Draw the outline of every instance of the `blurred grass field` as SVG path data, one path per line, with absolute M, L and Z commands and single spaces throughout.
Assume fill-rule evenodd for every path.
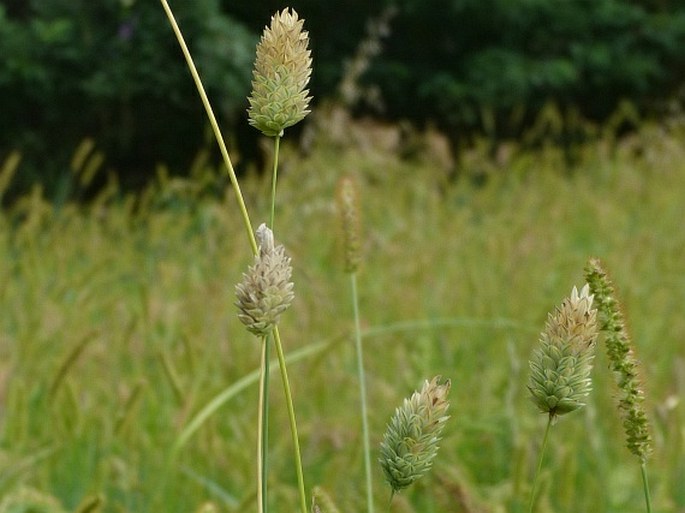
M 685 298 L 685 128 L 649 125 L 628 140 L 590 142 L 572 167 L 556 147 L 517 153 L 482 185 L 448 177 L 427 164 L 322 144 L 306 159 L 284 147 L 275 232 L 293 257 L 296 302 L 282 319 L 281 332 L 288 355 L 305 350 L 289 367 L 300 430 L 307 487 L 323 485 L 345 513 L 359 510 L 364 501 L 361 442 L 348 281 L 342 270 L 333 190 L 340 175 L 353 174 L 360 183 L 365 238 L 364 263 L 359 277 L 372 435 L 375 449 L 395 407 L 425 379 L 439 374 L 452 379 L 450 418 L 433 473 L 394 500 L 393 512 L 524 512 L 545 421 L 527 398 L 527 361 L 548 313 L 575 285 L 582 286 L 584 265 L 589 256 L 601 257 L 618 287 L 643 369 L 655 449 L 648 466 L 656 512 L 685 512 L 685 316 L 681 315 Z M 172 455 L 172 447 L 197 413 L 222 392 L 258 368 L 259 344 L 237 320 L 233 289 L 252 258 L 230 188 L 219 194 L 203 192 L 202 184 L 224 180 L 220 170 L 199 164 L 189 180 L 163 178 L 139 196 L 104 196 L 88 206 L 49 204 L 37 189 L 0 214 L 0 494 L 6 511 L 75 511 L 84 499 L 101 496 L 103 512 L 193 512 L 209 501 L 220 512 L 241 512 L 255 509 L 257 389 L 254 380 L 228 399 Z M 588 407 L 558 421 L 546 456 L 538 512 L 644 512 L 639 466 L 624 446 L 623 432 L 613 402 L 613 383 L 600 345 Z M 290 437 L 279 376 L 272 378 L 271 503 L 275 512 L 293 510 L 297 501 Z M 268 216 L 268 182 L 249 174 L 242 183 L 255 227 Z M 45 505 L 21 509 L 9 500 L 29 490 Z M 385 507 L 389 495 L 377 466 L 374 478 L 377 504 Z

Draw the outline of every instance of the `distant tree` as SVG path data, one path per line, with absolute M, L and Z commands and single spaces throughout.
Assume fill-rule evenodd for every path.
M 380 53 L 373 53 L 358 79 L 362 88 L 380 92 L 379 115 L 422 123 L 431 120 L 455 137 L 483 131 L 497 135 L 517 136 L 531 124 L 548 101 L 601 123 L 626 99 L 640 114 L 655 112 L 668 100 L 675 98 L 685 83 L 685 4 L 680 0 L 334 0 L 293 0 L 290 4 L 306 21 L 315 65 L 310 86 L 316 102 L 338 95 L 347 64 L 369 35 L 368 23 L 392 11 Z M 64 179 L 72 153 L 84 137 L 92 137 L 124 182 L 134 186 L 144 182 L 158 161 L 166 162 L 174 171 L 184 172 L 200 146 L 213 143 L 207 135 L 204 113 L 174 37 L 158 1 L 125 0 L 6 0 L 0 6 L 0 160 L 13 148 L 24 154 L 22 181 L 40 180 L 54 189 Z M 172 1 L 222 124 L 233 143 L 256 147 L 256 134 L 245 121 L 255 43 L 273 13 L 286 6 L 275 0 L 236 2 L 225 0 Z
M 93 137 L 108 156 L 108 163 L 118 169 L 122 180 L 137 183 L 144 181 L 143 170 L 152 172 L 155 162 L 164 160 L 174 168 L 185 170 L 191 157 L 203 142 L 204 114 L 176 41 L 159 3 L 130 0 L 24 0 L 0 5 L 0 53 L 4 62 L 0 68 L 0 156 L 11 148 L 21 149 L 35 175 L 27 179 L 39 179 L 49 184 L 63 179 L 69 158 L 79 142 L 86 136 Z M 226 119 L 245 106 L 257 35 L 221 11 L 217 0 L 194 0 L 190 2 L 176 2 L 175 10 L 209 89 L 219 100 L 217 107 Z
M 398 12 L 383 55 L 376 61 L 365 79 L 381 86 L 390 115 L 419 119 L 434 118 L 453 131 L 469 131 L 480 127 L 484 109 L 506 120 L 515 109 L 523 109 L 532 115 L 550 99 L 561 105 L 577 107 L 583 115 L 600 121 L 611 113 L 622 99 L 629 99 L 642 109 L 648 109 L 676 92 L 683 83 L 685 67 L 685 3 L 667 1 L 589 0 L 565 1 L 531 0 L 397 0 Z

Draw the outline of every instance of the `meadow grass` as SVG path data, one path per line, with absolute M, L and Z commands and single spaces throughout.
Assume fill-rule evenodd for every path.
M 591 254 L 603 259 L 620 291 L 643 372 L 655 443 L 649 467 L 655 511 L 680 511 L 685 507 L 684 412 L 685 372 L 683 303 L 685 299 L 683 204 L 685 188 L 685 138 L 681 130 L 647 126 L 629 142 L 588 144 L 580 163 L 568 171 L 561 152 L 552 147 L 521 153 L 482 186 L 447 177 L 419 161 L 404 161 L 388 154 L 363 154 L 321 141 L 306 159 L 284 143 L 276 209 L 280 239 L 293 259 L 296 300 L 281 322 L 287 354 L 312 346 L 317 349 L 291 365 L 291 378 L 308 486 L 323 485 L 343 511 L 359 510 L 365 502 L 357 383 L 348 286 L 337 229 L 334 192 L 340 175 L 354 175 L 363 196 L 364 266 L 358 271 L 371 438 L 375 452 L 394 408 L 426 377 L 441 375 L 452 382 L 450 416 L 433 473 L 394 499 L 393 512 L 525 511 L 545 420 L 527 399 L 527 362 L 550 308 L 583 278 L 583 266 Z M 84 207 L 69 202 L 58 208 L 44 200 L 38 188 L 0 216 L 0 338 L 0 496 L 28 487 L 54 497 L 72 511 L 88 496 L 103 495 L 105 511 L 193 512 L 211 500 L 221 512 L 246 511 L 255 508 L 257 378 L 224 403 L 172 454 L 175 442 L 194 415 L 225 389 L 259 368 L 260 344 L 236 319 L 234 287 L 252 259 L 232 192 L 205 192 L 193 184 L 221 182 L 222 170 L 204 166 L 189 180 L 162 178 L 141 195 L 118 195 Z M 537 511 L 644 512 L 640 474 L 624 444 L 605 355 L 598 350 L 588 406 L 556 425 L 540 480 Z M 276 511 L 295 510 L 299 500 L 286 410 L 280 388 L 273 386 L 271 406 L 270 494 Z M 254 220 L 269 217 L 268 177 L 245 175 L 242 188 Z M 387 491 L 376 487 L 376 503 L 385 505 Z M 381 468 L 375 467 L 375 482 L 382 482 Z

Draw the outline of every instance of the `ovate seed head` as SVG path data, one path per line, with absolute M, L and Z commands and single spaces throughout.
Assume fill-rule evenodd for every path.
M 307 31 L 302 31 L 304 20 L 299 19 L 295 10 L 285 9 L 272 16 L 270 27 L 265 27 L 260 41 L 257 46 L 252 85 L 252 95 L 248 98 L 250 105 L 248 111 L 249 123 L 268 136 L 281 136 L 284 129 L 301 121 L 309 112 L 310 92 L 306 89 L 311 73 L 311 55 L 308 46 L 309 40 Z
M 593 296 L 589 294 L 589 287 L 585 284 L 579 294 L 575 286 L 570 294 L 554 312 L 549 314 L 545 329 L 540 336 L 540 344 L 535 350 L 530 361 L 531 374 L 528 387 L 533 401 L 541 411 L 553 417 L 571 412 L 584 405 L 583 401 L 591 389 L 591 373 L 595 344 L 598 333 L 596 310 L 592 308 Z
M 285 253 L 283 245 L 275 245 L 272 231 L 263 224 L 258 229 L 256 234 L 259 245 L 259 251 L 255 258 L 254 263 L 243 276 L 242 282 L 236 285 L 236 305 L 239 309 L 238 316 L 249 331 L 259 336 L 266 336 L 278 322 L 282 313 L 290 306 L 294 298 L 294 284 L 290 281 L 292 270 L 289 257 Z
M 381 445 L 380 463 L 386 479 L 394 493 L 410 485 L 430 469 L 438 450 L 438 443 L 445 423 L 449 417 L 446 413 L 449 405 L 447 398 L 450 388 L 450 380 L 442 383 L 439 376 L 430 381 L 425 381 L 421 390 L 414 393 L 397 408 L 388 426 Z

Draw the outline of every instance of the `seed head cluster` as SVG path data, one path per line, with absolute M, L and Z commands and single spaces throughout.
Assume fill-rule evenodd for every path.
M 250 332 L 258 336 L 266 336 L 278 322 L 281 314 L 288 308 L 294 299 L 293 284 L 290 280 L 292 273 L 291 261 L 282 245 L 275 245 L 272 231 L 263 223 L 256 231 L 259 248 L 254 263 L 243 276 L 242 282 L 236 285 L 237 306 L 239 310 L 238 317 Z
M 450 388 L 450 381 L 441 384 L 439 376 L 430 381 L 425 381 L 421 391 L 415 392 L 397 408 L 388 426 L 381 445 L 379 461 L 387 481 L 394 493 L 410 485 L 430 469 L 438 450 L 438 443 L 445 423 L 449 417 L 446 413 L 449 405 L 447 398 Z
M 344 270 L 348 273 L 353 273 L 357 271 L 361 261 L 361 250 L 360 221 L 357 188 L 353 179 L 349 177 L 343 177 L 338 181 L 337 196 L 337 200 L 342 229 L 344 253 Z
M 312 58 L 308 46 L 309 40 L 307 31 L 303 31 L 304 20 L 299 19 L 295 10 L 285 9 L 272 16 L 270 26 L 265 28 L 256 49 L 255 67 L 253 72 L 252 93 L 248 99 L 250 104 L 248 111 L 250 125 L 254 126 L 267 136 L 281 136 L 284 129 L 298 123 L 310 112 L 309 105 L 311 98 L 306 87 L 310 79 Z
M 586 284 L 579 294 L 575 286 L 572 292 L 553 313 L 550 313 L 544 330 L 541 334 L 539 346 L 535 349 L 530 362 L 531 373 L 528 387 L 533 401 L 542 413 L 547 413 L 554 419 L 558 416 L 575 410 L 584 405 L 583 400 L 591 391 L 591 380 L 590 376 L 594 354 L 594 349 L 598 331 L 596 317 L 596 310 L 592 308 L 593 298 L 589 293 L 589 288 Z
M 593 293 L 596 297 L 602 331 L 604 335 L 607 354 L 620 392 L 618 405 L 623 418 L 623 424 L 626 435 L 626 444 L 629 450 L 644 462 L 651 451 L 651 439 L 647 417 L 643 406 L 644 394 L 638 371 L 638 362 L 635 356 L 619 302 L 616 298 L 614 287 L 598 259 L 590 259 L 585 269 L 586 278 Z

